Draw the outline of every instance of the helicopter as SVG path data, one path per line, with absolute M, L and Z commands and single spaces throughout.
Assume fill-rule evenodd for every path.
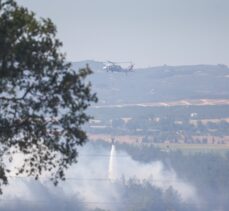
M 133 71 L 134 64 L 131 62 L 117 62 L 107 61 L 104 65 L 103 69 L 107 71 L 108 72 L 123 72 L 127 73 Z M 129 66 L 125 68 L 120 65 L 122 63 L 127 63 L 125 64 L 129 63 Z

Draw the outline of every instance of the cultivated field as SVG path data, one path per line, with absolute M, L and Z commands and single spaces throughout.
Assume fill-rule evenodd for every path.
M 147 107 L 161 107 L 180 106 L 190 106 L 192 105 L 197 106 L 216 105 L 229 105 L 229 99 L 186 99 L 177 101 L 159 102 L 151 102 L 145 103 L 127 104 L 123 104 L 105 105 L 101 105 L 93 106 L 93 108 L 115 108 L 130 107 L 134 106 Z

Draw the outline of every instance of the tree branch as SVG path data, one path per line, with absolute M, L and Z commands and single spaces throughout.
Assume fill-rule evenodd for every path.
M 0 97 L 0 100 L 13 101 L 17 101 L 24 100 L 27 95 L 31 90 L 34 86 L 30 86 L 23 95 L 23 96 L 19 98 L 15 98 L 14 96 L 14 98 Z

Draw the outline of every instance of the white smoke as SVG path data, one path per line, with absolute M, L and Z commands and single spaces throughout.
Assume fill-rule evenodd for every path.
M 126 179 L 136 178 L 140 180 L 147 180 L 153 185 L 165 191 L 170 187 L 177 191 L 178 193 L 184 201 L 195 200 L 196 196 L 196 191 L 194 187 L 178 178 L 175 171 L 172 169 L 167 170 L 161 161 L 158 161 L 145 164 L 135 161 L 125 152 L 120 152 L 117 154 L 114 143 L 112 144 L 110 156 L 109 161 L 109 179 L 112 181 L 116 180 L 122 177 Z
M 38 183 L 31 179 L 15 178 L 10 179 L 10 185 L 9 185 L 3 189 L 4 193 L 0 198 L 0 210 L 6 210 L 7 206 L 12 208 L 8 210 L 15 210 L 19 211 L 24 210 L 27 206 L 27 210 L 46 210 L 66 210 L 66 206 L 68 206 L 68 210 L 81 210 L 82 207 L 92 208 L 99 207 L 112 210 L 108 202 L 114 202 L 119 201 L 119 194 L 118 190 L 115 186 L 115 183 L 111 182 L 124 177 L 127 180 L 132 178 L 136 178 L 140 180 L 146 180 L 163 191 L 171 187 L 178 192 L 184 201 L 195 201 L 196 197 L 196 190 L 192 185 L 180 180 L 174 171 L 165 169 L 165 167 L 161 161 L 144 164 L 133 160 L 127 153 L 116 151 L 115 147 L 113 144 L 109 153 L 109 150 L 102 148 L 96 148 L 96 150 L 89 145 L 80 149 L 78 163 L 68 170 L 66 174 L 67 180 L 55 187 L 45 178 Z
M 143 180 L 147 180 L 148 181 L 153 185 L 157 187 L 162 189 L 164 191 L 171 187 L 178 192 L 178 193 L 181 197 L 181 199 L 185 201 L 194 200 L 196 199 L 196 191 L 194 187 L 186 182 L 185 182 L 178 178 L 175 171 L 171 169 L 167 170 L 161 161 L 158 161 L 145 164 L 135 161 L 128 156 L 126 158 L 122 160 L 122 162 L 117 161 L 119 163 L 117 171 L 118 171 L 118 177 L 124 176 L 126 179 L 135 178 L 136 178 L 143 181 Z

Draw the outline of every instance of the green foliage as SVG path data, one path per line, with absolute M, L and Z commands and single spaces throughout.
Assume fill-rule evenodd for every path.
M 148 182 L 147 181 L 143 182 L 133 179 L 129 179 L 131 180 L 126 181 L 126 184 L 122 184 L 119 188 L 120 188 L 121 197 L 120 195 L 120 203 L 117 208 L 116 210 L 141 211 L 144 210 L 144 211 L 159 210 L 163 211 L 168 210 L 175 210 L 179 211 L 184 210 L 188 211 L 189 210 L 193 210 L 194 206 L 187 206 L 187 204 L 181 199 L 176 191 L 171 187 L 170 187 L 164 191 L 154 186 Z
M 87 137 L 81 126 L 91 118 L 84 112 L 92 102 L 96 102 L 97 98 L 95 94 L 91 92 L 91 84 L 85 82 L 86 75 L 93 73 L 88 66 L 84 69 L 81 69 L 77 72 L 71 68 L 71 65 L 65 61 L 65 55 L 60 52 L 60 48 L 62 44 L 56 37 L 56 28 L 50 19 L 37 19 L 34 13 L 23 7 L 18 6 L 16 2 L 12 0 L 0 1 L 0 145 L 0 159 L 1 164 L 0 173 L 0 178 L 1 184 L 7 184 L 7 174 L 6 157 L 11 161 L 14 153 L 19 153 L 23 154 L 24 163 L 17 170 L 17 174 L 22 174 L 32 176 L 38 179 L 41 174 L 45 171 L 50 171 L 54 184 L 57 184 L 59 179 L 64 179 L 64 170 L 77 161 L 77 146 L 85 143 Z
M 202 206 L 200 211 L 207 210 L 218 210 L 220 206 L 221 210 L 226 210 L 229 206 L 229 164 L 229 153 L 227 153 L 223 156 L 218 154 L 210 153 L 205 153 L 185 154 L 180 151 L 172 151 L 166 152 L 154 147 L 155 146 L 143 145 L 139 146 L 135 145 L 121 144 L 116 144 L 116 148 L 127 152 L 135 160 L 142 163 L 149 163 L 153 161 L 161 160 L 164 164 L 166 168 L 171 168 L 175 171 L 177 175 L 181 180 L 186 181 L 194 187 L 197 191 L 197 196 L 200 200 L 199 204 Z M 196 209 L 189 209 L 188 202 L 178 209 L 179 202 L 179 198 L 174 192 L 168 189 L 165 194 L 166 201 L 167 205 L 178 208 L 173 210 L 198 210 Z M 134 191 L 129 191 L 133 195 Z M 138 194 L 142 196 L 145 194 Z M 150 194 L 146 194 L 147 196 Z

